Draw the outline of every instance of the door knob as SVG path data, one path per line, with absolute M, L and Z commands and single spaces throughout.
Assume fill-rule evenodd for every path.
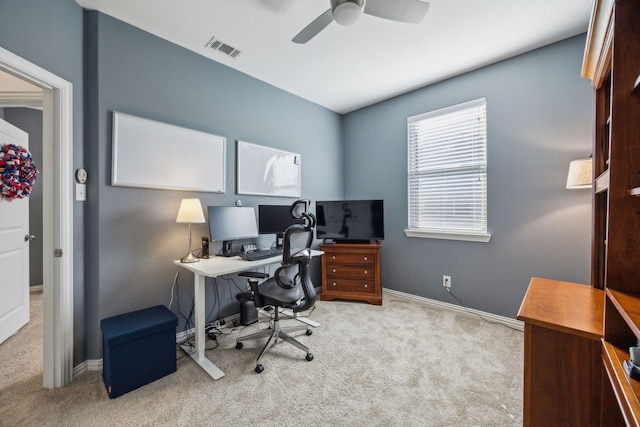
M 37 237 L 34 235 L 25 235 L 24 238 L 25 241 L 30 241 L 35 239 Z

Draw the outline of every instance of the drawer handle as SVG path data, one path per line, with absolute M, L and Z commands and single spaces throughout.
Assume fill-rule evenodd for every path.
M 332 286 L 334 286 L 335 288 L 336 284 L 335 281 L 334 283 L 333 281 Z
M 336 271 L 335 267 L 333 270 L 332 268 L 332 272 L 335 273 Z
M 368 286 L 368 284 L 364 284 L 364 288 L 367 288 Z
M 368 271 L 366 270 L 365 269 L 364 274 L 368 274 Z
M 333 255 L 332 258 L 334 261 L 336 259 L 335 255 Z
M 367 261 L 368 259 L 368 257 L 366 256 L 364 256 L 364 260 Z

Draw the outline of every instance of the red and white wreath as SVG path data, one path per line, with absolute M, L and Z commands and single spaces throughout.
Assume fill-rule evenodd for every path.
M 24 147 L 13 144 L 7 144 L 0 147 L 0 193 L 3 198 L 8 200 L 21 199 L 29 196 L 33 189 L 36 177 L 39 172 L 33 162 L 31 153 Z

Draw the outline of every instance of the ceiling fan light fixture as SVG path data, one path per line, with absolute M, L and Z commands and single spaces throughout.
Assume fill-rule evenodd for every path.
M 359 19 L 362 14 L 363 1 L 351 1 L 347 0 L 345 1 L 333 1 L 333 6 L 332 11 L 334 19 L 340 26 L 349 26 L 355 24 Z

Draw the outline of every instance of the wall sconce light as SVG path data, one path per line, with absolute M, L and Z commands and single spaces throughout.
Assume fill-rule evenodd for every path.
M 181 259 L 181 263 L 190 263 L 197 262 L 200 260 L 192 254 L 191 226 L 192 223 L 204 223 L 205 220 L 200 200 L 197 198 L 184 198 L 181 203 L 176 221 L 178 223 L 189 223 L 189 242 L 188 255 Z
M 592 167 L 593 161 L 591 157 L 585 158 L 571 161 L 570 163 L 566 186 L 567 189 L 581 189 L 592 188 Z

